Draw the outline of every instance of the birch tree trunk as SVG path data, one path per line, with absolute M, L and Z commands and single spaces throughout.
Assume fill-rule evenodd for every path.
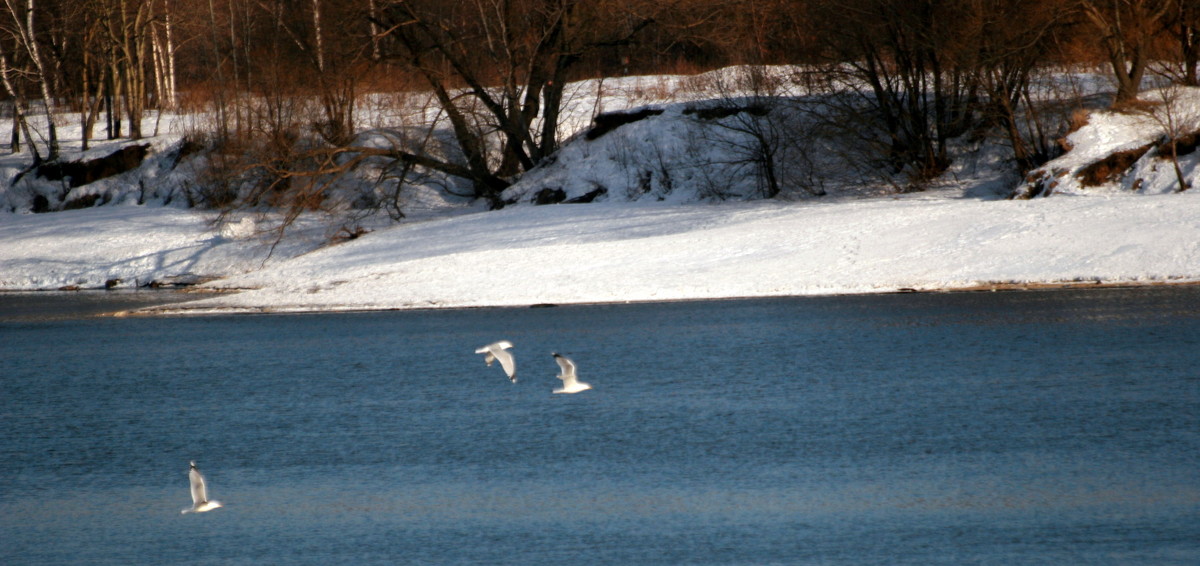
M 162 26 L 164 31 L 165 47 L 166 76 L 165 85 L 167 94 L 166 103 L 168 108 L 175 109 L 178 103 L 177 94 L 175 48 L 174 44 L 172 18 L 170 6 L 172 0 L 163 0 L 164 13 Z
M 0 50 L 0 80 L 13 102 L 14 120 L 25 137 L 33 157 L 33 165 L 38 165 L 42 162 L 42 158 L 33 141 L 22 107 L 22 101 L 9 76 L 9 69 L 7 55 Z M 13 140 L 13 153 L 20 151 L 19 137 L 14 127 Z
M 114 50 L 115 81 L 124 95 L 124 105 L 129 123 L 129 136 L 134 139 L 139 139 L 143 136 L 142 119 L 145 111 L 147 90 L 146 64 L 148 55 L 151 30 L 151 0 L 132 0 L 136 3 L 131 7 L 129 0 L 120 0 L 116 6 L 116 14 L 110 10 L 104 17 L 107 35 Z
M 146 38 L 143 25 L 149 3 L 138 5 L 131 21 L 125 2 L 122 3 L 123 43 L 126 61 L 125 70 L 127 90 L 126 110 L 129 121 L 129 134 L 132 139 L 139 139 L 143 138 L 142 119 L 145 108 L 146 86 L 145 64 L 146 52 Z
M 16 34 L 20 42 L 28 53 L 37 75 L 47 119 L 47 159 L 52 160 L 58 156 L 58 148 L 57 129 L 55 119 L 56 111 L 53 84 L 53 79 L 47 71 L 41 56 L 36 37 L 35 15 L 35 0 L 26 0 L 24 19 L 12 0 L 4 0 L 16 28 Z
M 165 107 L 167 95 L 166 88 L 166 77 L 164 51 L 160 37 L 156 29 L 151 38 L 151 62 L 153 71 L 154 87 L 154 93 L 160 108 Z

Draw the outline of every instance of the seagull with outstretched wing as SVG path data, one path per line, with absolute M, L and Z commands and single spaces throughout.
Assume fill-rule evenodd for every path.
M 508 349 L 513 347 L 512 343 L 506 340 L 502 340 L 476 349 L 476 354 L 485 354 L 484 361 L 490 367 L 494 361 L 498 360 L 511 382 L 517 383 L 515 359 Z
M 190 489 L 193 502 L 192 507 L 183 509 L 181 513 L 197 512 L 196 513 L 209 511 L 223 506 L 219 501 L 208 499 L 205 479 L 196 466 L 194 461 L 191 461 L 189 471 Z
M 561 370 L 560 374 L 555 376 L 563 382 L 562 388 L 555 388 L 552 393 L 564 393 L 569 394 L 587 390 L 592 388 L 590 384 L 578 380 L 576 372 L 576 364 L 570 359 L 557 353 L 552 353 Z

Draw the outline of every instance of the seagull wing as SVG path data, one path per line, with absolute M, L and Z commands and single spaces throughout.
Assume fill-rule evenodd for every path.
M 194 505 L 198 505 L 208 500 L 207 496 L 205 480 L 198 470 L 192 467 L 189 472 L 191 494 Z
M 557 377 L 564 382 L 565 385 L 576 381 L 576 367 L 573 361 L 568 358 L 554 353 L 554 357 L 561 370 L 561 374 Z
M 515 380 L 516 365 L 514 356 L 509 352 L 503 349 L 494 349 L 488 356 L 494 356 L 500 363 L 510 380 Z
M 506 340 L 502 340 L 476 349 L 475 353 L 485 354 L 484 361 L 490 367 L 493 362 L 498 360 L 509 378 L 515 382 L 515 374 L 516 368 L 514 356 L 505 350 L 513 347 L 512 343 Z
M 491 352 L 493 353 L 498 350 L 507 349 L 513 347 L 512 343 L 506 340 L 502 340 L 477 348 L 474 353 L 482 354 Z

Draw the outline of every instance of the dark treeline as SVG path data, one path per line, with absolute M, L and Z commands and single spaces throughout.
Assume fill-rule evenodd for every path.
M 215 116 L 195 133 L 223 155 L 248 155 L 262 176 L 246 197 L 244 178 L 236 188 L 213 181 L 210 204 L 228 204 L 239 198 L 262 204 L 286 189 L 292 202 L 319 207 L 320 185 L 304 180 L 338 173 L 364 157 L 392 158 L 399 179 L 418 171 L 432 171 L 468 181 L 474 196 L 495 200 L 510 181 L 555 151 L 561 141 L 557 129 L 565 85 L 572 80 L 633 74 L 690 73 L 732 65 L 798 65 L 809 89 L 850 94 L 838 110 L 867 119 L 878 129 L 869 137 L 883 163 L 917 181 L 939 175 L 948 165 L 947 141 L 983 128 L 1003 133 L 1021 172 L 1037 166 L 1054 153 L 1052 136 L 1031 100 L 1031 82 L 1040 71 L 1081 64 L 1104 65 L 1114 81 L 1113 105 L 1131 104 L 1146 76 L 1154 75 L 1180 84 L 1196 85 L 1200 38 L 1200 3 L 1191 0 L 114 0 L 6 0 L 0 15 L 0 93 L 13 119 L 11 151 L 32 151 L 36 162 L 57 158 L 59 120 L 80 120 L 84 143 L 98 136 L 138 138 L 151 133 L 146 117 L 155 109 Z M 455 152 L 429 151 L 429 132 L 398 135 L 391 148 L 354 147 L 364 94 L 433 92 L 436 114 L 453 137 Z M 26 116 L 49 118 L 32 134 Z M 302 150 L 306 167 L 296 167 L 296 152 Z M 246 168 L 231 158 L 228 169 Z

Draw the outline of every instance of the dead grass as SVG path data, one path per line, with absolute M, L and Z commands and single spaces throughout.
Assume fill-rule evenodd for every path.
M 1071 112 L 1068 120 L 1067 131 L 1064 136 L 1069 135 L 1081 129 L 1089 124 L 1092 111 L 1091 109 L 1083 108 L 1077 108 Z
M 1163 105 L 1161 101 L 1146 100 L 1140 99 L 1134 99 L 1118 103 L 1114 103 L 1110 110 L 1123 114 L 1148 115 L 1153 113 L 1155 109 Z
M 1184 135 L 1169 139 L 1160 144 L 1155 148 L 1158 156 L 1164 159 L 1169 159 L 1172 154 L 1173 145 L 1177 156 L 1183 156 L 1195 152 L 1200 144 L 1200 130 Z
M 1096 162 L 1081 169 L 1076 175 L 1083 187 L 1091 187 L 1100 186 L 1106 183 L 1119 180 L 1136 161 L 1152 148 L 1156 144 L 1148 144 L 1134 149 L 1114 153 Z
M 1074 149 L 1068 140 L 1070 134 L 1083 128 L 1089 123 L 1092 110 L 1084 108 L 1078 108 L 1072 111 L 1067 121 L 1067 131 L 1055 140 L 1062 152 L 1066 153 Z

